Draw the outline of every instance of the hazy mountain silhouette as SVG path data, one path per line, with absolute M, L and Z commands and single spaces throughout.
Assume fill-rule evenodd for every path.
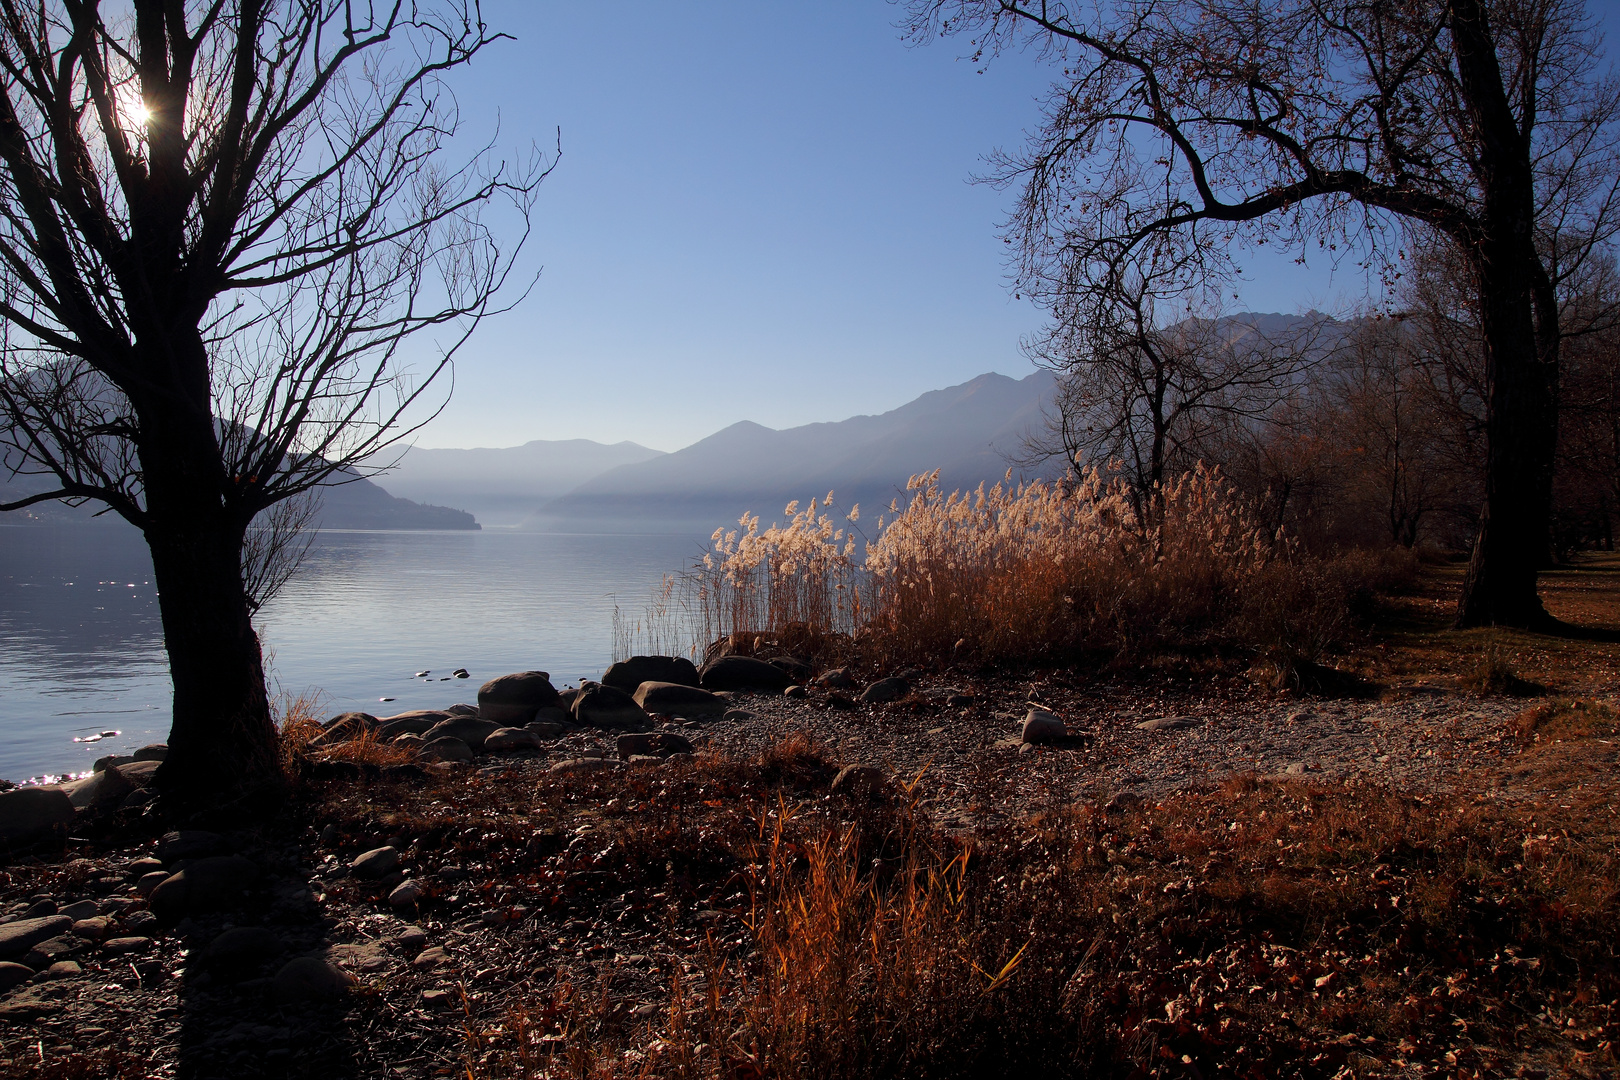
M 1041 406 L 1050 396 L 1055 376 L 1044 370 L 1019 380 L 993 373 L 922 396 L 890 412 L 776 431 L 752 422 L 739 422 L 679 451 L 609 470 L 540 508 L 523 526 L 550 531 L 654 532 L 711 528 L 736 520 L 745 510 L 759 514 L 763 525 L 781 518 L 784 504 L 795 498 L 802 503 L 833 490 L 842 509 L 860 502 L 864 516 L 873 519 L 903 492 L 910 475 L 939 468 L 946 487 L 968 487 L 1002 478 L 1027 433 L 1041 423 Z
M 462 510 L 436 505 L 426 505 L 394 496 L 368 479 L 357 478 L 348 482 L 323 488 L 319 527 L 331 529 L 429 529 L 475 530 L 480 527 L 473 515 Z M 19 525 L 33 523 L 109 522 L 118 519 L 110 511 L 97 519 L 95 515 L 106 508 L 94 502 L 77 508 L 50 500 L 20 510 L 0 514 L 0 525 Z M 9 476 L 0 472 L 0 503 L 51 489 L 50 479 L 42 476 Z
M 473 513 L 485 527 L 515 526 L 545 503 L 567 493 L 608 470 L 661 457 L 663 453 L 627 441 L 609 445 L 581 439 L 553 441 L 537 440 L 512 448 L 440 449 L 413 448 L 387 451 L 371 459 L 371 466 L 398 463 L 372 478 L 394 495 L 420 502 L 457 507 Z

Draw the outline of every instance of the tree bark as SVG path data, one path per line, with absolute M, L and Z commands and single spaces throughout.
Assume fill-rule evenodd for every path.
M 205 395 L 200 406 L 166 395 L 158 403 L 141 402 L 143 437 L 139 446 L 147 503 L 145 536 L 151 551 L 174 693 L 169 752 L 154 781 L 179 808 L 223 808 L 275 792 L 282 783 L 277 736 L 269 708 L 260 643 L 254 630 L 240 563 L 246 524 L 227 504 L 218 440 Z
M 1452 30 L 1462 88 L 1477 136 L 1475 168 L 1483 194 L 1483 210 L 1472 253 L 1480 300 L 1481 328 L 1486 354 L 1488 409 L 1485 501 L 1456 620 L 1458 628 L 1495 625 L 1531 628 L 1551 622 L 1537 592 L 1537 576 L 1549 553 L 1554 456 L 1556 448 L 1557 310 L 1550 286 L 1539 280 L 1540 258 L 1535 242 L 1535 188 L 1530 145 L 1510 109 L 1484 10 L 1475 0 L 1456 0 Z

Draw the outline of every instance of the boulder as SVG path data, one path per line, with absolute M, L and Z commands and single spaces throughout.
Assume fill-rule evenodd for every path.
M 856 680 L 844 666 L 823 672 L 812 680 L 812 685 L 822 688 L 851 690 L 856 688 L 858 684 Z
M 75 920 L 88 919 L 98 914 L 100 906 L 96 901 L 87 899 L 68 904 L 58 909 L 55 913 Z
M 586 683 L 575 697 L 573 704 L 575 722 L 594 727 L 643 727 L 649 723 L 649 716 L 630 695 L 616 688 L 596 683 Z
M 434 760 L 441 762 L 471 762 L 474 758 L 473 751 L 464 741 L 448 736 L 440 736 L 429 741 L 424 740 L 420 753 Z
M 526 749 L 538 749 L 540 745 L 540 736 L 537 732 L 526 727 L 522 728 L 507 727 L 498 729 L 486 738 L 483 745 L 486 752 L 495 752 L 514 751 Z
M 1031 707 L 1021 725 L 1021 743 L 1038 745 L 1059 742 L 1066 738 L 1068 733 L 1064 721 L 1055 714 L 1043 708 Z
M 767 662 L 744 656 L 733 655 L 718 657 L 703 666 L 700 679 L 702 688 L 713 691 L 749 691 L 778 695 L 794 681 L 787 673 Z
M 455 716 L 439 722 L 422 734 L 424 739 L 429 745 L 439 738 L 450 738 L 459 740 L 476 752 L 482 747 L 485 739 L 503 726 L 482 718 L 462 716 Z
M 106 953 L 117 956 L 130 955 L 144 952 L 151 948 L 153 942 L 150 937 L 142 936 L 123 936 L 109 939 L 102 943 L 102 948 Z
M 75 808 L 67 792 L 58 786 L 21 787 L 0 794 L 0 841 L 9 842 L 26 841 L 50 831 L 53 827 L 71 822 L 74 816 Z
M 406 879 L 390 891 L 387 899 L 390 906 L 401 910 L 413 908 L 426 891 L 422 883 L 413 879 Z
M 283 966 L 273 978 L 271 988 L 273 997 L 279 1004 L 291 1006 L 335 999 L 346 994 L 356 981 L 353 976 L 319 957 L 306 956 L 293 959 Z
M 693 747 L 690 741 L 679 735 L 666 732 L 623 734 L 616 740 L 616 750 L 620 759 L 628 761 L 632 756 L 649 756 L 661 758 L 677 753 L 693 753 Z
M 642 683 L 634 692 L 633 699 L 645 712 L 686 717 L 716 715 L 724 712 L 728 702 L 707 691 L 687 684 L 662 681 L 648 681 Z
M 137 751 L 137 759 L 129 764 L 119 766 L 119 770 L 127 780 L 137 787 L 152 787 L 155 775 L 164 761 L 160 758 L 140 758 Z
M 110 764 L 88 777 L 62 785 L 75 808 L 100 810 L 118 807 L 137 787 L 124 774 L 118 765 Z
M 378 879 L 384 877 L 398 867 L 400 862 L 400 853 L 394 846 L 383 846 L 368 851 L 356 857 L 349 865 L 349 870 L 354 876 L 364 879 Z
M 478 704 L 479 716 L 498 725 L 523 725 L 533 719 L 540 708 L 555 705 L 558 699 L 558 693 L 549 680 L 549 673 L 541 671 L 528 671 L 501 676 L 486 683 L 478 690 Z
M 440 710 L 414 710 L 379 719 L 377 733 L 378 738 L 384 741 L 391 741 L 404 733 L 423 735 L 437 724 L 450 718 L 451 712 Z
M 906 678 L 892 677 L 875 681 L 862 692 L 859 699 L 862 703 L 871 704 L 887 703 L 899 700 L 910 693 L 911 687 Z
M 163 762 L 166 758 L 168 748 L 166 744 L 158 743 L 143 746 L 134 751 L 132 756 L 135 762 Z
M 116 766 L 131 763 L 136 760 L 132 755 L 109 755 L 95 760 L 91 772 L 99 773 L 109 766 Z
M 464 703 L 459 703 L 449 706 L 445 711 L 451 715 L 456 715 L 479 716 L 479 710 L 476 705 Z
M 0 994 L 34 978 L 35 971 L 25 965 L 9 961 L 0 961 Z
M 871 798 L 881 793 L 887 782 L 887 776 L 883 771 L 875 767 L 859 765 L 849 765 L 842 768 L 835 777 L 830 790 L 852 796 L 863 798 Z
M 322 725 L 323 731 L 309 740 L 307 746 L 324 746 L 349 741 L 378 727 L 378 719 L 371 714 L 362 712 L 346 712 L 332 717 Z
M 167 832 L 160 839 L 156 847 L 156 857 L 166 866 L 182 859 L 197 859 L 218 854 L 224 846 L 223 837 L 216 833 L 202 830 L 184 830 Z
M 42 971 L 59 961 L 64 960 L 82 951 L 87 946 L 85 942 L 69 931 L 37 943 L 21 957 L 21 962 L 37 971 Z
M 223 932 L 210 943 L 202 957 L 208 968 L 217 977 L 230 981 L 239 981 L 256 975 L 262 967 L 283 951 L 283 943 L 276 934 L 262 927 L 236 927 Z
M 546 725 L 572 726 L 572 715 L 570 711 L 559 704 L 539 709 L 534 719 L 524 726 L 537 730 Z
M 76 919 L 71 926 L 71 930 L 74 935 L 89 941 L 98 941 L 107 936 L 111 923 L 111 919 L 105 916 L 92 916 L 92 917 Z
M 633 694 L 643 682 L 661 682 L 693 687 L 699 686 L 699 674 L 691 661 L 683 657 L 657 656 L 633 656 L 609 667 L 601 679 L 602 684 Z
M 229 855 L 201 859 L 172 874 L 153 890 L 148 900 L 149 908 L 156 917 L 171 924 L 186 916 L 195 916 L 228 908 L 240 900 L 244 892 L 258 881 L 260 872 L 256 864 L 241 856 Z
M 797 683 L 803 683 L 808 682 L 811 676 L 811 666 L 809 662 L 801 658 L 788 656 L 770 658 L 767 662 L 781 670 Z
M 22 919 L 0 925 L 0 959 L 11 960 L 26 954 L 39 943 L 70 931 L 73 920 L 65 916 L 54 915 L 40 918 Z

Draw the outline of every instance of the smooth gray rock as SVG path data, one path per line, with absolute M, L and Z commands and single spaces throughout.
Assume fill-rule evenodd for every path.
M 856 688 L 858 684 L 856 680 L 844 666 L 823 672 L 812 680 L 812 685 L 822 688 L 851 690 Z
M 324 746 L 349 741 L 378 727 L 378 718 L 368 713 L 355 711 L 339 714 L 326 721 L 323 725 L 323 731 L 309 740 L 307 746 Z
M 14 959 L 24 955 L 36 945 L 71 930 L 73 920 L 62 915 L 54 915 L 39 918 L 23 919 L 0 925 L 0 959 Z
M 421 751 L 424 755 L 442 762 L 471 762 L 474 757 L 471 747 L 459 739 L 447 736 L 440 736 L 429 741 L 424 739 Z
M 1136 729 L 1145 731 L 1184 730 L 1200 726 L 1201 722 L 1195 718 L 1186 716 L 1178 717 L 1162 717 L 1135 724 Z
M 451 713 L 443 710 L 415 710 L 380 719 L 377 730 L 378 738 L 385 741 L 391 741 L 401 735 L 408 734 L 423 735 L 437 724 L 451 718 Z
M 549 673 L 542 671 L 527 671 L 500 676 L 484 684 L 478 691 L 478 704 L 479 716 L 500 726 L 507 725 L 520 726 L 532 720 L 540 708 L 555 705 L 559 695 L 549 679 Z
M 648 756 L 662 758 L 677 753 L 693 753 L 692 743 L 682 736 L 667 732 L 622 734 L 616 741 L 616 751 L 620 759 L 628 761 L 632 756 Z
M 503 726 L 489 720 L 477 717 L 455 716 L 437 723 L 423 734 L 425 742 L 430 743 L 441 738 L 449 738 L 456 739 L 464 743 L 475 752 L 482 748 L 485 739 Z
M 137 751 L 137 760 L 119 767 L 119 771 L 136 787 L 152 787 L 154 778 L 164 759 L 159 758 L 141 758 Z
M 899 700 L 909 694 L 911 689 L 909 682 L 905 678 L 892 677 L 875 681 L 864 690 L 858 699 L 863 703 L 872 704 L 888 703 Z
M 391 907 L 402 910 L 413 908 L 426 891 L 425 886 L 420 882 L 413 879 L 406 879 L 390 891 L 387 899 Z
M 779 695 L 794 680 L 787 673 L 767 662 L 744 656 L 723 656 L 715 659 L 704 665 L 700 677 L 702 688 L 714 691 L 750 691 Z
M 686 717 L 717 715 L 725 711 L 728 702 L 710 692 L 694 686 L 664 681 L 648 681 L 640 684 L 634 693 L 633 699 L 645 712 Z
M 32 839 L 73 820 L 75 809 L 70 796 L 60 786 L 47 786 L 18 788 L 0 794 L 0 842 L 18 842 Z
M 329 1001 L 345 995 L 355 983 L 354 977 L 321 958 L 306 956 L 293 959 L 283 966 L 273 978 L 271 988 L 274 999 L 282 1005 L 297 1005 Z
M 156 917 L 171 924 L 188 915 L 195 916 L 229 908 L 240 900 L 244 892 L 257 883 L 261 873 L 255 863 L 241 856 L 230 855 L 205 858 L 189 864 L 182 870 L 171 875 L 154 889 L 148 900 L 149 908 Z
M 554 773 L 562 773 L 585 772 L 606 768 L 615 768 L 620 766 L 620 762 L 615 759 L 591 757 L 564 760 L 555 763 L 549 767 L 548 771 Z
M 508 727 L 498 729 L 490 734 L 484 741 L 484 750 L 490 753 L 528 749 L 538 749 L 540 745 L 540 735 L 535 731 L 527 727 L 517 728 Z
M 1020 730 L 1020 743 L 1038 745 L 1051 743 L 1065 739 L 1068 733 L 1066 725 L 1062 719 L 1048 710 L 1034 706 L 1028 710 Z
M 655 656 L 633 656 L 610 666 L 602 677 L 601 683 L 633 695 L 644 682 L 659 682 L 695 687 L 700 685 L 698 671 L 691 661 L 683 657 Z
M 109 939 L 102 943 L 102 950 L 111 955 L 129 955 L 144 952 L 151 948 L 153 942 L 151 938 L 144 936 L 126 936 Z
M 591 727 L 641 727 L 649 724 L 649 717 L 630 695 L 616 688 L 595 683 L 586 683 L 574 698 L 573 712 L 576 722 Z
M 349 870 L 354 876 L 365 879 L 380 879 L 397 868 L 400 862 L 400 853 L 395 847 L 386 845 L 368 851 L 358 856 L 349 863 Z
M 849 765 L 842 768 L 832 782 L 831 790 L 853 796 L 867 798 L 880 794 L 887 784 L 887 775 L 881 770 L 875 767 L 860 765 Z

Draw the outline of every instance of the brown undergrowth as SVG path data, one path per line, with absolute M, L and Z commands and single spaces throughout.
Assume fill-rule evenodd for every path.
M 614 857 L 636 866 L 649 850 L 690 874 L 686 885 L 700 894 L 747 884 L 746 932 L 733 940 L 712 931 L 684 946 L 692 966 L 671 965 L 658 1011 L 638 1019 L 618 1009 L 610 979 L 591 985 L 568 979 L 511 1007 L 498 1022 L 468 1020 L 466 1063 L 471 1077 L 674 1077 L 1231 1076 L 1536 1075 L 1605 1076 L 1618 1066 L 1620 975 L 1611 949 L 1620 896 L 1613 786 L 1579 805 L 1544 799 L 1526 808 L 1465 789 L 1416 798 L 1380 790 L 1242 778 L 1159 805 L 1047 807 L 1023 822 L 966 838 L 938 833 L 910 807 L 902 785 L 872 806 L 826 795 L 814 751 L 801 745 L 786 783 L 762 784 L 759 764 L 702 761 L 686 783 L 712 793 L 720 782 L 752 795 L 734 808 L 688 798 L 679 814 L 655 798 L 622 826 Z M 1519 719 L 1514 729 L 1565 746 L 1611 731 L 1612 713 L 1591 705 L 1562 704 Z M 702 861 L 683 857 L 697 837 L 710 846 Z

